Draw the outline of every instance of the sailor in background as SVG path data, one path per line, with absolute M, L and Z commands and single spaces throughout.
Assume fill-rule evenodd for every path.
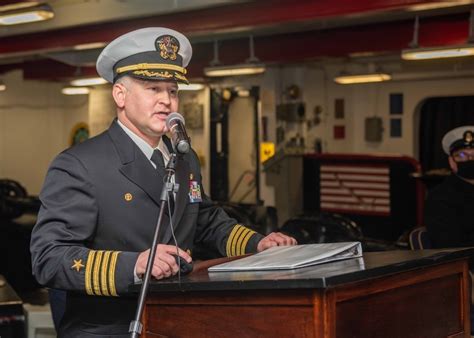
M 447 133 L 442 140 L 443 149 L 448 156 L 449 164 L 452 171 L 452 175 L 448 176 L 443 182 L 432 190 L 428 195 L 425 206 L 425 214 L 424 221 L 427 227 L 430 239 L 434 248 L 474 246 L 474 126 L 463 126 L 452 130 Z
M 168 115 L 178 110 L 178 83 L 187 83 L 186 68 L 192 56 L 190 41 L 179 32 L 164 28 L 145 28 L 125 34 L 111 42 L 103 51 L 97 60 L 97 71 L 104 78 L 113 84 L 112 95 L 116 105 L 117 117 L 106 132 L 59 154 L 50 166 L 40 197 L 42 204 L 37 223 L 32 233 L 31 248 L 34 275 L 40 283 L 52 288 L 67 290 L 67 305 L 58 333 L 60 337 L 128 337 L 129 324 L 133 320 L 137 303 L 137 295 L 128 294 L 128 286 L 137 281 L 144 273 L 158 214 L 165 166 L 172 150 L 170 141 L 164 134 L 168 131 L 165 122 Z M 178 160 L 175 178 L 180 187 L 175 197 L 174 210 L 165 217 L 152 273 L 155 278 L 165 278 L 176 274 L 179 270 L 173 255 L 178 253 L 186 262 L 191 262 L 193 250 L 198 247 L 215 249 L 223 256 L 232 256 L 261 251 L 273 246 L 297 244 L 294 239 L 279 233 L 273 233 L 265 237 L 238 223 L 210 201 L 203 191 L 199 161 L 192 150 Z M 173 225 L 171 230 L 169 214 Z

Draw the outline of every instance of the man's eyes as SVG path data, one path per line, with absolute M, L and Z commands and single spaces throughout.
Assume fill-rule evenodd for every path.
M 159 87 L 149 87 L 148 89 L 154 91 L 154 92 L 158 92 L 165 91 L 161 88 Z M 178 89 L 170 89 L 172 90 L 168 90 L 169 94 L 173 95 L 177 95 L 178 93 Z

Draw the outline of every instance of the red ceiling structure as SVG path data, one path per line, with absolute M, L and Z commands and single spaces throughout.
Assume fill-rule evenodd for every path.
M 190 77 L 202 77 L 202 70 L 213 58 L 213 40 L 219 40 L 219 58 L 222 64 L 243 63 L 249 56 L 249 34 L 254 36 L 256 56 L 264 63 L 302 62 L 327 57 L 345 57 L 353 53 L 397 53 L 408 46 L 412 39 L 415 14 L 420 16 L 419 44 L 424 47 L 461 44 L 466 42 L 469 37 L 469 6 L 463 5 L 447 9 L 421 12 L 412 12 L 419 5 L 436 5 L 443 1 L 387 0 L 320 0 L 316 1 L 296 0 L 255 1 L 158 16 L 75 27 L 51 31 L 11 36 L 0 38 L 0 58 L 14 60 L 9 64 L 0 65 L 0 72 L 20 67 L 24 69 L 24 78 L 39 79 L 60 79 L 70 77 L 77 73 L 77 67 L 70 66 L 48 59 L 21 62 L 15 61 L 15 56 L 43 54 L 52 51 L 68 51 L 76 45 L 97 42 L 108 42 L 127 31 L 150 26 L 163 26 L 177 29 L 190 37 L 193 43 L 193 59 L 190 66 Z M 93 67 L 81 69 L 84 75 L 95 74 Z

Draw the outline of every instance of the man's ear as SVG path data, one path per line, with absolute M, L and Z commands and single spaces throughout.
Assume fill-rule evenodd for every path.
M 457 164 L 453 158 L 454 157 L 450 156 L 448 158 L 449 164 L 451 168 L 454 173 L 457 173 L 458 169 Z
M 115 83 L 113 86 L 112 91 L 112 95 L 117 107 L 120 108 L 124 108 L 125 104 L 125 100 L 127 92 L 127 88 L 121 83 Z

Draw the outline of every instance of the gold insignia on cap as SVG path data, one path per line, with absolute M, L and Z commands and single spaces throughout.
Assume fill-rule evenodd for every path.
M 155 43 L 156 48 L 160 51 L 160 56 L 164 59 L 176 60 L 180 45 L 179 46 L 179 41 L 174 37 L 170 35 L 164 35 L 159 37 L 158 37 Z
M 188 83 L 188 82 L 187 78 L 179 73 L 175 73 L 177 72 L 173 73 L 175 74 L 175 78 L 178 80 L 180 80 L 184 82 Z
M 470 131 L 466 131 L 464 137 L 465 142 L 470 143 L 473 141 L 473 133 Z
M 143 71 L 134 71 L 133 74 L 137 75 L 141 75 L 149 77 L 157 77 L 168 78 L 172 78 L 173 76 L 172 74 L 166 71 L 162 72 L 158 71 L 146 71 L 141 70 Z
M 84 263 L 83 265 L 82 263 L 82 259 L 78 259 L 80 260 L 72 260 L 74 261 L 74 265 L 70 267 L 72 268 L 70 269 L 76 269 L 77 272 L 80 272 L 80 269 L 85 267 Z
M 127 202 L 132 200 L 133 198 L 132 194 L 130 193 L 126 193 L 124 196 L 124 198 Z
M 192 180 L 193 180 L 194 176 L 193 173 L 190 173 L 190 175 L 189 179 Z

